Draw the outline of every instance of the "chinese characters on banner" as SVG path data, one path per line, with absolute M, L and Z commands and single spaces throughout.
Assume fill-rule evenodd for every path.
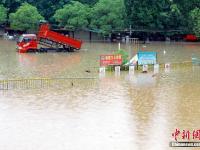
M 100 66 L 108 66 L 117 65 L 121 65 L 122 63 L 122 56 L 118 54 L 116 55 L 100 55 Z
M 180 140 L 188 140 L 186 141 L 195 140 L 199 140 L 200 142 L 200 129 L 191 131 L 189 130 L 182 130 L 176 129 L 172 134 L 172 136 L 175 141 Z

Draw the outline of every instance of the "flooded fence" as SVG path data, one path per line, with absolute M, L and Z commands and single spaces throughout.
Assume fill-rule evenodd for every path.
M 197 56 L 193 54 L 192 57 L 192 64 L 195 65 L 200 65 L 200 56 Z
M 5 90 L 22 89 L 32 89 L 49 88 L 63 88 L 77 86 L 82 85 L 80 84 L 86 85 L 90 85 L 95 83 L 96 79 L 97 78 L 90 77 L 92 78 L 88 77 L 90 78 L 38 78 L 28 79 L 24 79 L 0 80 L 0 90 Z

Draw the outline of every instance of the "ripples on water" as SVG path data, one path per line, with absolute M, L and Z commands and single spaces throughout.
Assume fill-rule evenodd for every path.
M 166 72 L 162 69 L 155 77 L 152 72 L 145 74 L 138 72 L 129 76 L 127 72 L 121 72 L 121 76 L 115 76 L 114 73 L 106 73 L 106 77 L 91 81 L 76 82 L 73 86 L 26 90 L 0 91 L 0 149 L 9 150 L 25 150 L 30 149 L 47 150 L 80 150 L 85 149 L 90 150 L 124 150 L 169 149 L 169 142 L 173 140 L 171 134 L 176 128 L 192 130 L 199 129 L 200 120 L 199 117 L 200 111 L 199 107 L 200 101 L 200 80 L 199 75 L 200 71 L 200 67 L 196 66 L 179 66 L 181 67 L 171 68 L 170 72 Z M 0 57 L 1 66 L 0 71 L 1 78 L 18 78 L 23 77 L 27 78 L 42 77 L 86 77 L 90 76 L 98 78 L 98 73 L 97 71 L 99 54 L 110 53 L 117 49 L 117 44 L 112 44 L 86 43 L 83 48 L 88 50 L 75 53 L 70 53 L 26 54 L 22 55 L 15 53 L 14 44 L 7 41 L 0 41 L 1 46 Z M 194 53 L 200 56 L 200 51 L 199 44 L 175 44 L 156 43 L 147 45 L 147 50 L 154 50 L 158 51 L 159 62 L 179 62 L 191 60 L 191 54 Z M 134 47 L 130 45 L 121 45 L 132 55 L 136 53 Z M 90 69 L 91 73 L 85 71 Z M 163 51 L 166 50 L 165 57 Z

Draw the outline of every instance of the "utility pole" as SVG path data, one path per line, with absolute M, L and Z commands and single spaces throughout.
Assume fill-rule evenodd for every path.
M 130 24 L 129 29 L 130 31 L 129 34 L 131 38 L 132 30 L 132 26 Z

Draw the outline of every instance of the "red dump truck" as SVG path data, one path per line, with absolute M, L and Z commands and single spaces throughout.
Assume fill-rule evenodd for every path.
M 66 51 L 72 52 L 72 51 L 81 49 L 82 41 L 78 40 L 75 39 L 61 34 L 50 30 L 49 24 L 48 23 L 44 23 L 42 24 L 41 24 L 37 35 L 33 34 L 24 34 L 21 36 L 20 37 L 17 43 L 17 48 L 19 53 L 36 52 L 46 52 L 52 50 L 56 50 L 57 52 Z M 45 48 L 43 47 L 38 48 L 40 47 L 37 45 L 45 46 Z

